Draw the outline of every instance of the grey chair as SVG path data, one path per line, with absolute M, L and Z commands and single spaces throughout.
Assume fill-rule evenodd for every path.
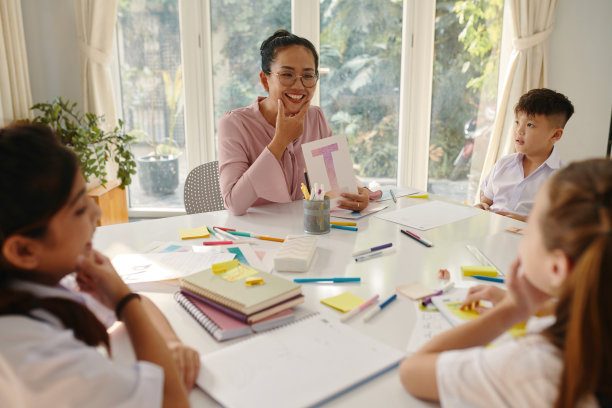
M 189 172 L 184 185 L 184 203 L 187 214 L 192 214 L 206 212 L 216 211 L 225 209 L 222 196 L 220 189 L 218 161 L 213 161 L 198 166 Z

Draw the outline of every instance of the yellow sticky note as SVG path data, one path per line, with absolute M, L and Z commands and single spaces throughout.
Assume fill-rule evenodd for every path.
M 335 309 L 345 313 L 359 306 L 365 302 L 365 300 L 361 298 L 350 293 L 347 292 L 342 294 L 321 300 L 321 304 L 322 303 Z
M 409 198 L 428 198 L 428 194 L 422 194 L 418 195 L 409 195 L 405 197 Z
M 226 272 L 222 273 L 220 276 L 227 281 L 232 282 L 243 279 L 255 274 L 259 273 L 259 271 L 247 265 L 239 264 L 238 266 L 230 269 Z
M 245 284 L 248 286 L 256 285 L 260 285 L 264 284 L 264 279 L 260 277 L 254 276 L 256 277 L 249 277 L 245 279 Z
M 221 263 L 217 263 L 212 265 L 212 272 L 215 274 L 220 274 L 228 271 L 238 266 L 239 266 L 239 261 L 236 259 L 233 260 Z
M 460 266 L 464 276 L 470 276 L 477 275 L 489 277 L 497 277 L 498 273 L 497 269 L 491 266 L 478 266 L 475 265 L 471 266 Z
M 198 228 L 184 229 L 179 230 L 179 235 L 182 240 L 186 239 L 205 238 L 210 236 L 210 234 L 206 226 L 203 226 Z

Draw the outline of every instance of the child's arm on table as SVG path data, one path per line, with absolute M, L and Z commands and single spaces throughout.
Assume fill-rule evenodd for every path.
M 520 262 L 517 258 L 513 263 L 508 278 L 508 292 L 491 310 L 480 317 L 455 327 L 433 338 L 413 355 L 405 359 L 400 366 L 400 378 L 406 390 L 420 398 L 434 400 L 439 399 L 436 375 L 436 363 L 440 353 L 444 351 L 469 348 L 488 344 L 515 324 L 526 320 L 550 297 L 532 286 L 525 277 L 517 275 Z
M 527 217 L 519 214 L 506 211 L 497 211 L 496 214 L 502 215 L 510 218 L 525 222 L 527 221 Z
M 481 192 L 480 197 L 480 203 L 475 204 L 475 207 L 488 211 L 490 207 L 493 203 L 493 200 L 492 200 L 484 195 L 485 194 Z
M 183 382 L 187 389 L 190 390 L 194 387 L 200 368 L 200 360 L 198 352 L 182 343 L 163 314 L 151 300 L 142 295 L 142 301 L 144 309 L 154 325 L 166 343 L 171 353 Z

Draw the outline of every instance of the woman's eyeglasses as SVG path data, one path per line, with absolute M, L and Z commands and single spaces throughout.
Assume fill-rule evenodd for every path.
M 315 86 L 318 80 L 318 74 L 311 74 L 297 75 L 291 72 L 278 72 L 273 74 L 278 76 L 280 83 L 284 86 L 292 86 L 296 82 L 297 78 L 300 78 L 303 86 L 306 88 L 311 88 Z

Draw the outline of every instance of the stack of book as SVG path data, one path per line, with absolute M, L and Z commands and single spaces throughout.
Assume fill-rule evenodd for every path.
M 281 277 L 264 272 L 258 272 L 256 276 L 263 279 L 263 284 L 250 286 L 245 285 L 244 280 L 231 281 L 214 274 L 211 269 L 180 279 L 180 292 L 175 293 L 175 299 L 218 341 L 227 340 L 252 333 L 271 329 L 292 322 L 295 318 L 293 307 L 304 302 L 300 285 Z

